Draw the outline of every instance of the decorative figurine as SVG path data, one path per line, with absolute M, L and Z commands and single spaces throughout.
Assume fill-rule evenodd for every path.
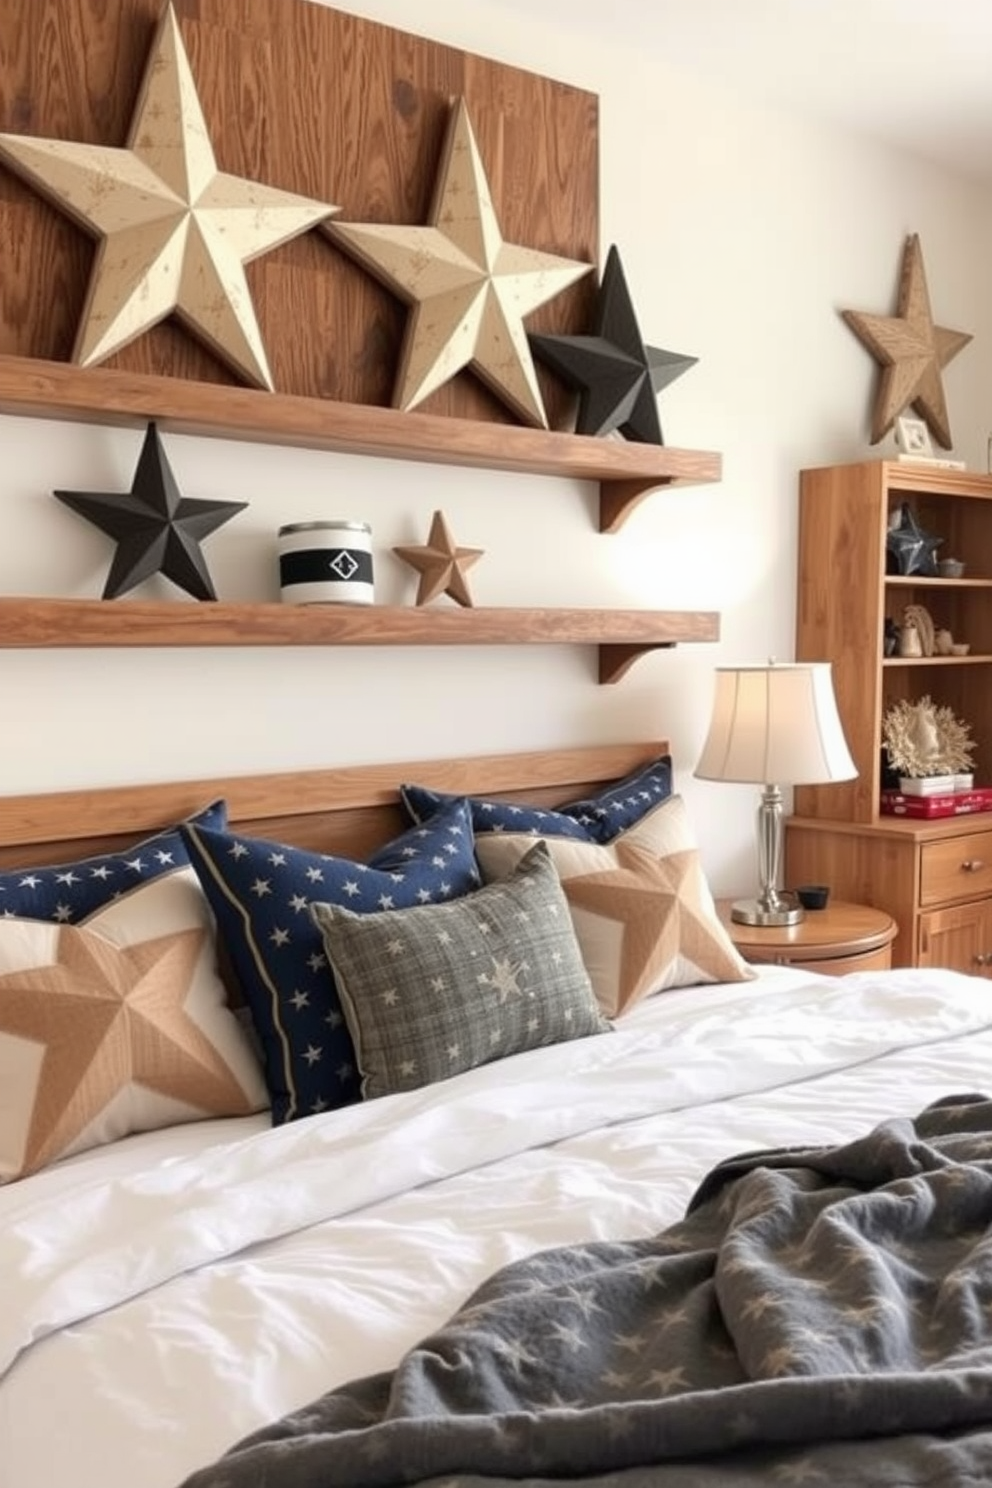
M 149 422 L 130 493 L 80 492 L 56 489 L 55 496 L 118 543 L 102 597 L 113 600 L 156 573 L 160 573 L 198 600 L 216 600 L 216 594 L 200 548 L 200 541 L 247 507 L 247 503 L 183 498 L 164 452 L 155 424 Z
M 908 502 L 902 502 L 897 521 L 889 526 L 886 537 L 886 549 L 887 571 L 903 575 L 918 573 L 922 576 L 934 577 L 938 574 L 936 550 L 943 542 L 942 538 L 932 537 L 921 529 Z
M 467 570 L 483 556 L 484 550 L 457 547 L 442 512 L 436 511 L 433 517 L 427 544 L 395 546 L 393 550 L 396 555 L 421 573 L 416 602 L 418 606 L 427 604 L 440 595 L 446 594 L 462 606 L 471 607 L 473 603 L 466 577 Z

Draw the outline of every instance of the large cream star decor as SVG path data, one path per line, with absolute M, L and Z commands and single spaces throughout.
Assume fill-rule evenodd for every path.
M 339 208 L 219 171 L 173 7 L 168 3 L 158 26 L 125 149 L 0 133 L 0 158 L 100 241 L 73 353 L 73 361 L 85 367 L 100 363 L 173 313 L 247 381 L 271 390 L 273 384 L 243 265 L 323 221 Z
M 393 402 L 399 409 L 410 410 L 465 368 L 470 368 L 525 423 L 547 428 L 547 419 L 523 322 L 525 317 L 588 273 L 594 266 L 503 241 L 481 157 L 464 100 L 458 100 L 447 132 L 429 226 L 325 223 L 322 230 L 414 309 L 406 329 Z
M 882 368 L 872 419 L 871 443 L 878 443 L 893 426 L 897 417 L 910 406 L 924 419 L 937 442 L 946 449 L 953 447 L 941 375 L 943 368 L 971 341 L 972 335 L 933 325 L 922 252 L 918 234 L 908 236 L 904 247 L 896 316 L 888 317 L 847 310 L 841 314 Z
M 396 546 L 393 552 L 421 574 L 416 601 L 418 606 L 427 604 L 442 594 L 447 595 L 464 607 L 471 607 L 473 603 L 467 580 L 467 570 L 483 556 L 485 550 L 457 547 L 442 512 L 436 511 L 433 516 L 427 544 Z

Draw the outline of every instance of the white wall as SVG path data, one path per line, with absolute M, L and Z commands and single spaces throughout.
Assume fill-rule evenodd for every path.
M 753 814 L 756 790 L 696 783 L 690 774 L 705 731 L 715 663 L 793 655 L 797 470 L 804 465 L 866 458 L 875 366 L 838 314 L 842 307 L 892 313 L 905 234 L 921 234 L 935 319 L 976 337 L 944 374 L 957 455 L 983 470 L 992 413 L 983 396 L 988 377 L 990 201 L 982 190 L 856 137 L 762 107 L 643 55 L 634 36 L 561 35 L 479 0 L 423 0 L 413 25 L 406 0 L 361 0 L 346 9 L 594 90 L 600 97 L 602 249 L 618 244 L 646 342 L 699 356 L 699 364 L 660 396 L 666 443 L 724 452 L 723 483 L 653 495 L 614 537 L 596 534 L 594 490 L 577 482 L 450 469 L 166 435 L 166 450 L 185 495 L 249 501 L 249 509 L 204 543 L 204 551 L 221 598 L 277 598 L 274 535 L 279 523 L 324 516 L 366 519 L 373 525 L 378 599 L 412 603 L 416 577 L 390 554 L 395 543 L 424 541 L 433 509 L 444 509 L 458 542 L 487 550 L 469 577 L 477 604 L 631 606 L 720 609 L 721 643 L 643 657 L 618 686 L 598 688 L 592 648 L 0 652 L 0 790 L 22 791 L 646 737 L 669 736 L 715 890 L 740 893 L 754 888 Z M 127 490 L 140 446 L 141 432 L 1 417 L 3 541 L 0 545 L 0 593 L 84 596 L 100 594 L 112 552 L 107 539 L 50 497 L 54 488 Z M 139 594 L 183 598 L 163 581 L 150 581 Z

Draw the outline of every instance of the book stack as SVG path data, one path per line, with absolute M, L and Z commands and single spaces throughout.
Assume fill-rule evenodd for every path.
M 881 813 L 922 819 L 935 819 L 992 810 L 992 787 L 972 787 L 972 788 L 932 794 L 909 794 L 893 789 L 881 790 L 880 807 Z

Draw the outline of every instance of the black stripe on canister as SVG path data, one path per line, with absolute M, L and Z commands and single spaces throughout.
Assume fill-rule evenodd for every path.
M 279 559 L 280 583 L 283 587 L 296 584 L 329 582 L 373 583 L 373 563 L 371 553 L 360 549 L 342 548 L 324 548 L 283 553 Z

